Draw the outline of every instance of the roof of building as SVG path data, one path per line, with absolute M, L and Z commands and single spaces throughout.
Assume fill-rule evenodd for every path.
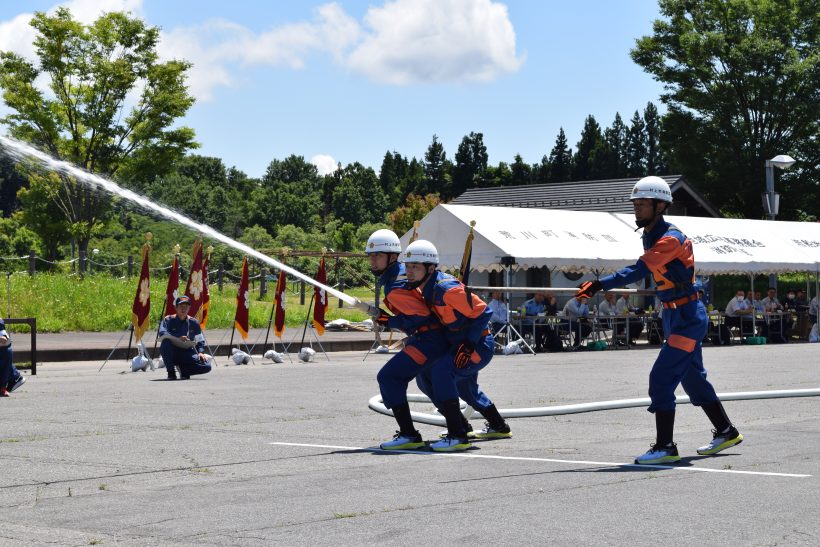
M 632 214 L 633 208 L 629 198 L 632 188 L 640 177 L 631 178 L 568 182 L 470 189 L 453 200 L 454 205 L 473 205 L 598 211 Z M 683 175 L 668 175 L 661 177 L 669 184 L 674 200 L 669 212 L 674 215 L 710 217 L 722 217 L 719 211 L 696 190 L 684 180 Z

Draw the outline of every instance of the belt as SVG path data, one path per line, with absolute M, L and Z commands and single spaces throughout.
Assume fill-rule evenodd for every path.
M 416 331 L 417 335 L 428 331 L 437 329 L 442 328 L 440 324 L 433 324 L 429 325 L 423 325 L 417 328 Z
M 678 307 L 698 299 L 697 293 L 692 294 L 669 302 L 663 302 L 662 305 L 664 309 L 675 309 Z

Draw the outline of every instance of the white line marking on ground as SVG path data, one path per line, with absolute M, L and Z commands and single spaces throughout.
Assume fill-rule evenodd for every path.
M 374 452 L 399 453 L 434 456 L 521 461 L 541 462 L 610 467 L 631 467 L 641 469 L 663 469 L 683 471 L 766 476 L 801 478 L 806 478 L 814 476 L 809 474 L 797 474 L 726 469 L 716 469 L 686 466 L 664 465 L 640 465 L 632 463 L 603 462 L 579 460 L 570 460 L 543 458 L 488 455 L 465 453 L 451 453 L 429 452 L 417 450 L 385 450 L 378 448 L 297 443 L 277 442 L 270 442 L 269 445 L 288 446 L 348 450 L 357 450 Z

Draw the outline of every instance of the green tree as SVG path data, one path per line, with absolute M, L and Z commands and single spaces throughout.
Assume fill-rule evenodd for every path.
M 320 215 L 322 211 L 321 197 L 323 180 L 319 176 L 316 166 L 306 161 L 303 156 L 292 155 L 284 160 L 273 160 L 269 165 L 259 185 L 252 194 L 252 204 L 249 214 L 249 222 L 259 225 L 272 234 L 276 234 L 279 226 L 290 224 L 308 230 Z M 377 180 L 373 180 L 374 186 L 380 190 Z
M 19 173 L 11 159 L 4 155 L 0 155 L 0 216 L 4 217 L 8 217 L 14 212 L 19 209 L 20 205 L 17 195 L 18 191 L 27 184 L 25 177 Z
M 332 198 L 332 214 L 339 220 L 357 225 L 363 222 L 382 222 L 386 213 L 387 200 L 378 183 L 378 178 L 373 170 L 357 162 L 344 168 L 341 173 L 341 179 L 334 190 Z
M 455 155 L 455 161 L 453 169 L 452 184 L 446 193 L 442 191 L 442 198 L 447 199 L 459 196 L 469 188 L 485 186 L 488 157 L 487 149 L 483 142 L 483 134 L 472 132 L 468 135 L 464 136 Z
M 158 62 L 156 50 L 160 30 L 122 12 L 106 13 L 87 26 L 73 19 L 68 9 L 60 7 L 51 15 L 38 11 L 30 21 L 37 33 L 34 44 L 39 63 L 38 67 L 13 52 L 0 52 L 0 88 L 11 113 L 2 119 L 13 137 L 39 146 L 58 159 L 65 160 L 92 172 L 110 176 L 139 188 L 138 183 L 170 170 L 171 165 L 195 145 L 193 129 L 175 125 L 194 102 L 185 85 L 186 73 L 190 65 L 181 61 Z M 61 175 L 60 185 L 54 189 L 49 185 L 45 194 L 65 218 L 82 251 L 86 250 L 89 239 L 110 213 L 111 197 L 81 186 Z M 50 95 L 36 87 L 36 80 L 42 76 L 48 80 Z M 136 104 L 129 107 L 128 94 L 138 92 Z M 29 182 L 33 185 L 49 177 L 32 177 Z
M 818 149 L 817 137 L 820 132 L 820 8 L 819 0 L 659 0 L 659 10 L 662 18 L 654 22 L 652 35 L 640 38 L 631 53 L 633 60 L 664 85 L 667 91 L 661 99 L 668 108 L 663 120 L 662 138 L 673 170 L 680 170 L 714 203 L 724 211 L 753 218 L 761 216 L 760 194 L 765 188 L 765 160 L 782 153 L 792 154 L 799 162 L 778 188 L 782 192 L 803 196 L 801 200 L 782 199 L 780 216 L 796 219 L 799 209 L 819 212 L 818 200 L 807 204 L 805 197 L 815 192 L 820 181 L 817 165 L 810 155 L 805 163 L 799 153 Z
M 549 169 L 548 182 L 552 183 L 569 181 L 571 176 L 572 162 L 572 153 L 568 146 L 567 139 L 562 127 L 561 127 L 554 146 L 549 155 Z
M 430 185 L 430 180 L 425 172 L 425 164 L 414 157 L 410 161 L 406 172 L 400 184 L 400 193 L 401 197 L 399 204 L 404 203 L 409 195 L 418 193 L 420 189 L 427 189 Z
M 511 173 L 509 184 L 514 186 L 525 185 L 532 183 L 533 170 L 531 166 L 523 161 L 523 159 L 520 154 L 516 154 L 513 163 L 510 167 Z
M 439 193 L 446 192 L 451 183 L 451 178 L 450 171 L 451 167 L 450 163 L 447 159 L 443 145 L 439 141 L 437 135 L 434 134 L 431 144 L 428 147 L 424 157 L 424 171 L 427 180 L 425 187 L 419 187 L 413 188 L 412 192 L 421 195 L 425 195 L 428 193 Z
M 408 160 L 395 151 L 391 153 L 388 150 L 385 154 L 379 173 L 379 179 L 380 185 L 384 193 L 388 200 L 388 208 L 391 209 L 397 206 L 403 197 L 401 194 L 401 182 L 405 178 L 408 167 Z
M 603 138 L 599 125 L 593 116 L 589 115 L 585 120 L 580 139 L 576 146 L 576 151 L 572 158 L 572 180 L 578 181 L 594 179 L 594 168 L 592 162 L 594 158 L 592 155 L 593 150 L 599 145 Z
M 406 204 L 398 208 L 388 216 L 390 225 L 395 232 L 400 235 L 404 234 L 412 228 L 415 221 L 420 220 L 435 207 L 441 203 L 439 196 L 434 194 L 429 194 L 424 197 L 412 194 L 406 199 Z
M 604 139 L 609 147 L 610 153 L 609 161 L 607 167 L 609 174 L 606 178 L 623 178 L 627 176 L 626 163 L 626 137 L 627 129 L 619 113 L 616 113 L 615 117 L 611 126 L 604 131 Z
M 626 147 L 626 165 L 627 175 L 631 177 L 639 177 L 646 174 L 646 160 L 647 152 L 645 128 L 645 124 L 638 111 L 636 110 L 630 122 L 630 126 L 627 132 Z
M 645 172 L 648 175 L 661 175 L 668 174 L 661 150 L 660 143 L 661 120 L 656 106 L 650 101 L 644 110 L 643 117 L 644 122 L 646 155 Z

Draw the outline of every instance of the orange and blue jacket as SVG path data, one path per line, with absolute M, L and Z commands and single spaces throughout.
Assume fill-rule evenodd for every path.
M 409 335 L 415 334 L 420 328 L 425 327 L 435 329 L 440 327 L 440 323 L 424 301 L 419 291 L 410 287 L 409 282 L 406 278 L 404 264 L 396 262 L 392 264 L 383 272 L 378 281 L 379 286 L 383 287 L 384 293 L 383 303 L 394 315 L 388 319 L 388 328 L 401 330 Z
M 645 252 L 636 263 L 600 280 L 605 290 L 637 282 L 651 274 L 656 285 L 657 296 L 664 303 L 695 294 L 695 263 L 691 241 L 675 226 L 661 218 L 655 227 L 648 233 L 644 233 L 642 239 Z
M 425 301 L 447 331 L 448 339 L 452 342 L 467 340 L 477 345 L 482 338 L 493 313 L 482 299 L 468 291 L 457 278 L 437 270 L 421 288 L 421 293 Z

